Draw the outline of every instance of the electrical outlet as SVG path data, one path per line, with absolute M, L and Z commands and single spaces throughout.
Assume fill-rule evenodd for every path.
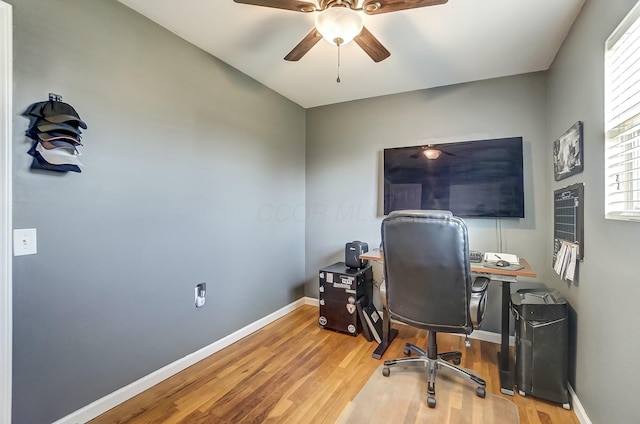
M 205 297 L 206 295 L 206 283 L 201 283 L 196 285 L 194 292 L 195 292 L 195 304 L 196 308 L 201 308 L 199 307 L 205 306 L 204 305 L 206 301 Z
M 36 228 L 32 229 L 14 229 L 13 234 L 14 256 L 31 255 L 37 253 L 37 245 Z

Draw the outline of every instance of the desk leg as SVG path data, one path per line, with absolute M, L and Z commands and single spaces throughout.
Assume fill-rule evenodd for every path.
M 372 355 L 373 359 L 380 359 L 390 344 L 396 336 L 399 330 L 391 328 L 391 322 L 390 315 L 385 308 L 383 319 L 383 334 L 382 341 L 374 351 Z
M 501 349 L 498 353 L 498 357 L 500 376 L 501 393 L 513 396 L 514 394 L 510 363 L 509 339 L 510 319 L 509 302 L 510 304 L 510 282 L 504 281 L 502 283 L 502 311 L 501 334 Z

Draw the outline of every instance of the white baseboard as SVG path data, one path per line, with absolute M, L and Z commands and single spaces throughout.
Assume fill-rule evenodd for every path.
M 571 402 L 572 408 L 578 419 L 581 424 L 592 424 L 583 407 L 579 400 L 577 395 L 571 385 L 568 386 L 571 397 Z
M 156 371 L 110 394 L 105 396 L 78 410 L 54 422 L 53 424 L 76 424 L 85 423 L 148 389 L 183 370 L 271 323 L 305 304 L 313 304 L 309 298 L 301 298 L 296 301 L 241 329 L 231 334 Z

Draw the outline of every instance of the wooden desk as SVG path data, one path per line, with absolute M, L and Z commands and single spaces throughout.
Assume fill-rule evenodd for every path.
M 475 273 L 484 274 L 493 281 L 498 281 L 502 283 L 501 330 L 501 348 L 498 357 L 500 373 L 501 390 L 502 394 L 513 395 L 513 377 L 511 373 L 511 366 L 509 346 L 510 312 L 509 308 L 511 291 L 510 286 L 511 283 L 516 283 L 518 277 L 526 277 L 535 278 L 537 275 L 525 259 L 520 258 L 520 264 L 524 268 L 517 270 L 513 270 L 490 268 L 486 267 L 483 263 L 470 263 L 471 272 Z M 390 327 L 390 319 L 387 321 L 388 314 L 384 313 L 384 318 L 385 322 L 383 334 L 386 338 L 374 352 L 374 358 L 379 359 L 398 332 Z M 359 256 L 362 259 L 383 262 L 383 257 L 379 249 L 374 249 Z

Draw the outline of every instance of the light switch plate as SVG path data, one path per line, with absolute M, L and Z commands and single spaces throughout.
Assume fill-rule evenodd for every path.
M 32 229 L 15 229 L 13 232 L 14 256 L 31 255 L 37 253 L 37 245 L 36 228 Z

